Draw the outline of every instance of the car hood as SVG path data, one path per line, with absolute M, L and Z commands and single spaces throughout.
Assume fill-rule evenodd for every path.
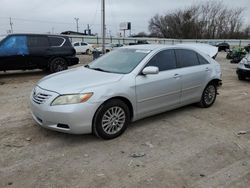
M 46 77 L 39 81 L 37 85 L 42 88 L 51 91 L 56 92 L 60 94 L 69 94 L 80 93 L 85 89 L 92 87 L 96 87 L 96 86 L 105 84 L 115 82 L 119 80 L 124 76 L 120 74 L 109 73 L 93 70 L 84 67 L 80 67 L 78 68 L 77 68 L 65 71 L 50 75 Z

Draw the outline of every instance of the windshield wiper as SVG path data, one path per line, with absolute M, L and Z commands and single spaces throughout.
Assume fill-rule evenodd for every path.
M 93 70 L 104 72 L 106 72 L 110 73 L 111 72 L 100 68 L 92 68 L 88 65 L 83 66 L 85 67 Z
M 97 71 L 106 72 L 110 73 L 110 71 L 107 71 L 100 68 L 89 68 Z

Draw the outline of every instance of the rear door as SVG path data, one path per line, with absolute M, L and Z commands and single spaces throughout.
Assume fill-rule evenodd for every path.
M 50 49 L 49 48 L 49 44 L 48 37 L 46 36 L 34 35 L 30 35 L 32 36 L 28 36 L 28 46 L 30 54 L 29 57 L 29 67 L 36 68 L 42 68 L 47 65 L 48 61 L 49 53 Z
M 199 55 L 198 57 L 198 55 L 195 51 L 187 49 L 176 49 L 175 51 L 178 65 L 180 69 L 180 71 L 182 78 L 182 82 L 181 103 L 184 104 L 190 104 L 190 103 L 199 101 L 203 91 L 205 83 L 206 85 L 208 78 L 209 71 L 210 72 L 211 72 L 211 68 L 209 64 L 205 59 L 201 59 L 202 56 Z M 200 56 L 201 61 L 199 61 L 199 56 Z
M 86 53 L 86 52 L 88 48 L 88 44 L 83 42 L 81 42 L 81 45 L 82 53 Z
M 74 47 L 76 51 L 76 53 L 82 53 L 82 48 L 81 50 L 80 42 L 77 42 L 73 44 Z
M 136 78 L 136 86 L 137 106 L 138 116 L 143 117 L 165 111 L 179 105 L 180 104 L 181 86 L 181 78 L 179 74 L 179 70 L 177 69 L 175 55 L 173 50 L 164 50 L 155 55 L 149 62 L 146 66 L 154 66 L 158 67 L 160 72 L 154 75 L 145 75 L 139 74 Z
M 18 35 L 14 35 L 8 37 L 2 41 L 1 40 L 0 49 L 0 70 L 14 70 L 25 69 L 27 66 L 27 58 L 29 54 L 29 51 L 27 45 L 27 38 L 26 36 Z

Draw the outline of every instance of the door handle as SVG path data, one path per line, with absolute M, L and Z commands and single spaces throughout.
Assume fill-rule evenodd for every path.
M 210 70 L 207 66 L 205 70 L 207 72 L 209 72 Z
M 178 74 L 175 74 L 174 77 L 176 79 L 182 77 Z

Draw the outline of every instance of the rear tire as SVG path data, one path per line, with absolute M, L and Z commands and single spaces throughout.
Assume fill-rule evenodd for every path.
M 113 99 L 103 104 L 97 111 L 94 118 L 93 125 L 93 132 L 96 136 L 106 140 L 111 139 L 113 139 L 123 134 L 127 127 L 130 122 L 130 115 L 128 106 L 122 101 L 117 99 Z
M 86 52 L 87 55 L 91 55 L 92 53 L 93 52 L 89 49 L 87 49 Z
M 209 83 L 204 90 L 200 101 L 198 104 L 201 108 L 206 108 L 211 107 L 214 103 L 216 99 L 217 95 L 217 88 L 215 84 L 213 83 Z
M 66 60 L 62 58 L 58 57 L 53 59 L 52 59 L 49 66 L 50 70 L 50 72 L 54 73 L 59 72 L 65 70 L 69 69 L 68 68 L 68 66 Z

